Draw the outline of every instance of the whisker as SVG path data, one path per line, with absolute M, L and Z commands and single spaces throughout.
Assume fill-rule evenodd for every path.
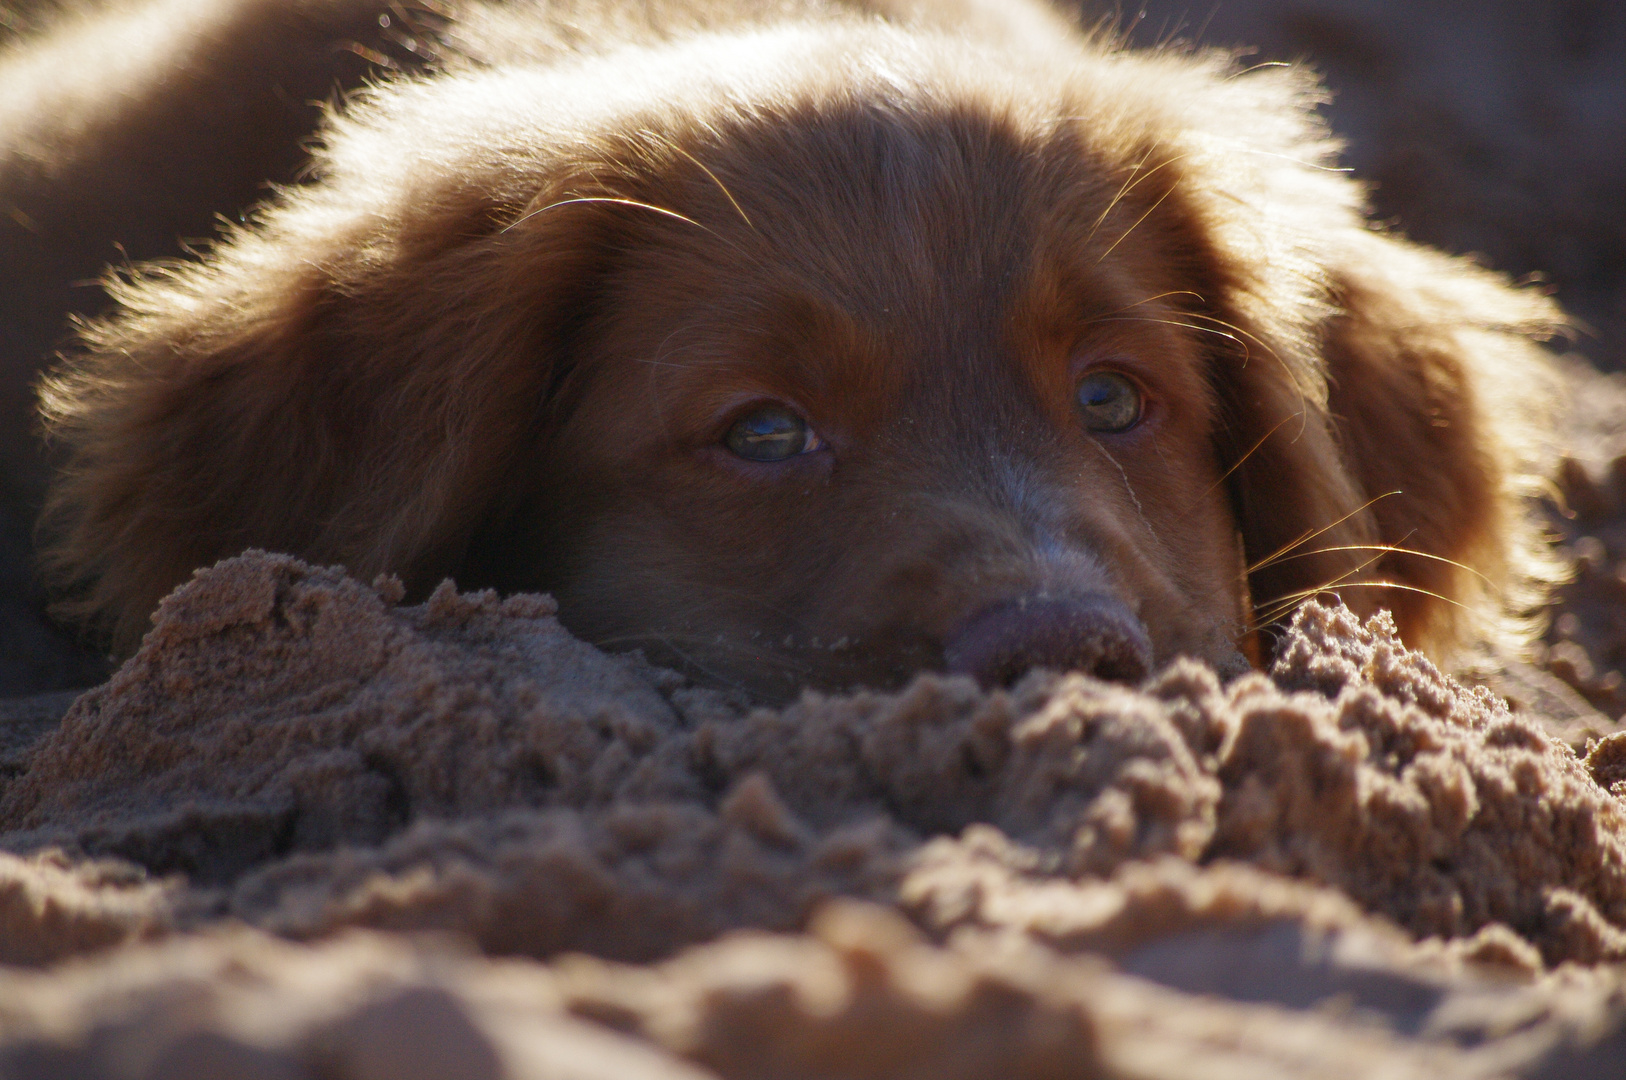
M 1283 426 L 1301 414 L 1288 414 L 1260 438 L 1253 446 L 1234 463 L 1211 485 L 1203 492 L 1202 499 L 1206 499 L 1255 453 Z
M 1172 318 L 1158 318 L 1147 316 L 1140 317 L 1124 316 L 1110 316 L 1088 320 L 1093 324 L 1120 321 L 1142 322 L 1170 326 L 1223 337 L 1247 346 L 1234 334 L 1221 330 L 1182 322 Z
M 711 234 L 711 229 L 680 213 L 635 199 L 610 196 L 578 196 L 571 198 L 557 201 L 529 212 L 504 227 L 501 232 L 506 233 L 527 221 L 547 211 L 565 206 L 579 204 L 610 204 L 623 205 L 648 210 L 687 223 Z
M 1242 327 L 1213 315 L 1196 311 L 1181 312 L 1186 317 L 1211 323 L 1223 328 L 1231 333 L 1221 335 L 1236 341 L 1244 347 L 1243 366 L 1252 356 L 1247 342 L 1255 344 L 1281 368 L 1291 382 L 1300 399 L 1301 415 L 1308 418 L 1307 393 L 1298 375 L 1267 341 Z
M 1097 266 L 1137 228 L 1168 198 L 1185 178 L 1183 173 L 1151 206 L 1097 258 Z M 1156 169 L 1146 174 L 1148 177 Z
M 1293 370 L 1268 344 L 1253 334 L 1224 320 L 1198 312 L 1183 312 L 1186 317 L 1212 322 L 1225 329 L 1194 325 L 1171 318 L 1135 317 L 1118 315 L 1091 320 L 1093 322 L 1129 321 L 1146 322 L 1215 335 L 1233 341 L 1243 349 L 1242 363 L 1245 367 L 1253 355 L 1248 340 L 1255 342 L 1286 374 L 1299 398 L 1300 410 L 1290 415 L 1301 419 L 1301 425 L 1308 422 L 1308 404 L 1306 391 Z
M 1369 545 L 1338 545 L 1290 555 L 1284 555 L 1275 561 L 1279 563 L 1327 552 L 1348 551 L 1374 551 L 1382 553 L 1394 553 L 1445 564 L 1472 574 L 1480 579 L 1490 588 L 1497 590 L 1496 583 L 1486 575 L 1475 568 L 1459 561 L 1431 553 L 1398 545 L 1378 544 Z
M 656 381 L 661 368 L 684 370 L 690 366 L 687 361 L 679 363 L 664 359 L 669 353 L 669 345 L 678 335 L 696 327 L 698 323 L 690 322 L 676 328 L 667 335 L 657 347 L 652 358 L 635 357 L 637 362 L 646 365 L 647 386 L 651 389 L 650 399 L 654 405 L 662 432 L 670 439 L 672 435 L 671 415 L 667 406 L 666 395 L 659 392 Z
M 1288 63 L 1280 61 L 1265 61 L 1250 66 L 1227 77 L 1227 81 L 1233 81 L 1256 71 L 1269 68 L 1284 67 L 1292 67 Z
M 1147 297 L 1112 312 L 1108 312 L 1107 316 L 1117 315 L 1125 311 L 1172 296 L 1189 296 L 1201 303 L 1207 302 L 1202 295 L 1191 290 L 1172 290 Z M 1104 317 L 1100 321 L 1106 321 Z
M 1192 154 L 1180 154 L 1166 160 L 1142 173 L 1141 169 L 1162 144 L 1162 140 L 1158 140 L 1132 168 L 1124 183 L 1092 225 L 1085 238 L 1085 244 L 1091 240 L 1116 206 L 1143 182 L 1164 168 L 1183 160 Z M 1153 206 L 1153 210 L 1174 190 L 1172 186 Z M 1136 226 L 1131 226 L 1130 232 Z M 1119 243 L 1124 238 L 1120 236 Z M 1141 218 L 1142 222 L 1146 215 Z
M 1349 582 L 1334 586 L 1330 585 L 1301 591 L 1288 595 L 1289 603 L 1267 617 L 1263 616 L 1247 632 L 1257 631 L 1276 621 L 1300 602 L 1322 592 L 1335 591 L 1342 588 L 1382 588 L 1419 594 L 1436 599 L 1466 611 L 1472 610 L 1469 606 L 1449 597 L 1425 588 L 1389 581 L 1370 581 L 1366 582 Z
M 1296 392 L 1300 398 L 1301 409 L 1307 408 L 1306 391 L 1297 374 L 1293 369 L 1268 342 L 1244 328 L 1213 315 L 1201 312 L 1185 312 L 1188 317 L 1212 323 L 1256 345 L 1282 369 L 1292 383 Z M 1244 366 L 1250 358 L 1251 353 L 1245 353 L 1243 360 Z M 1243 342 L 1245 350 L 1247 345 Z
M 1106 218 L 1116 206 L 1130 191 L 1140 170 L 1162 144 L 1161 137 L 1147 150 L 1145 155 L 1133 165 L 1120 188 L 1092 225 L 1086 237 L 1086 243 L 1093 237 Z M 1084 117 L 1071 117 L 1072 120 L 1080 120 Z
M 1321 528 L 1307 533 L 1278 549 L 1270 555 L 1248 566 L 1246 573 L 1251 574 L 1280 560 L 1282 556 L 1356 516 L 1384 498 L 1402 494 L 1398 489 L 1376 496 Z
M 672 614 L 674 619 L 697 616 L 733 601 L 740 602 L 783 620 L 787 628 L 796 633 L 808 632 L 805 621 L 794 613 L 744 589 L 730 587 L 714 581 L 695 579 L 677 573 L 647 570 L 638 575 L 651 587 L 665 588 L 672 587 L 683 588 L 703 599 L 688 605 L 682 611 Z
M 632 633 L 597 639 L 593 643 L 600 648 L 635 646 L 642 644 L 659 644 L 679 653 L 689 662 L 693 658 L 679 651 L 679 645 L 697 652 L 708 652 L 718 657 L 728 656 L 745 658 L 757 663 L 799 672 L 810 672 L 813 665 L 793 659 L 790 655 L 761 646 L 748 645 L 727 637 L 719 641 L 715 636 L 652 631 L 644 633 Z
M 1231 151 L 1273 158 L 1284 161 L 1317 171 L 1345 174 L 1353 173 L 1353 168 L 1344 166 L 1330 166 L 1279 152 L 1268 151 L 1236 140 L 1220 140 L 1228 143 Z M 1291 66 L 1290 65 L 1278 65 L 1261 65 L 1262 66 Z
M 1352 579 L 1378 562 L 1382 556 L 1373 557 L 1335 577 L 1308 588 L 1295 591 L 1275 598 L 1254 613 L 1254 623 L 1249 632 L 1260 629 L 1277 621 L 1304 600 L 1324 592 L 1335 591 L 1339 588 L 1361 584 Z
M 700 662 L 680 648 L 671 639 L 664 639 L 656 635 L 651 635 L 643 639 L 647 642 L 661 645 L 676 655 L 682 664 L 700 673 L 713 682 L 729 689 L 749 693 L 749 688 L 740 680 L 729 677 L 709 666 Z
M 756 231 L 754 224 L 728 188 L 704 163 L 676 143 L 657 132 L 647 129 L 640 133 L 665 145 L 672 151 L 684 157 L 705 173 L 722 192 L 742 219 L 752 231 Z

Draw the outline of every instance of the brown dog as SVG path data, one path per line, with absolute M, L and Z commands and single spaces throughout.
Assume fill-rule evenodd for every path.
M 198 567 L 252 545 L 400 577 L 419 594 L 439 580 L 555 593 L 567 626 L 606 647 L 637 648 L 774 697 L 802 685 L 890 684 L 923 667 L 948 667 L 998 683 L 1036 665 L 1132 679 L 1180 653 L 1240 670 L 1240 647 L 1304 596 L 1339 587 L 1357 608 L 1392 607 L 1407 639 L 1440 653 L 1515 616 L 1538 562 L 1517 502 L 1532 474 L 1545 373 L 1528 336 L 1554 324 L 1549 303 L 1476 269 L 1371 230 L 1312 113 L 1314 82 L 1293 69 L 1238 72 L 1224 56 L 1129 55 L 1021 5 L 866 12 L 695 5 L 477 11 L 492 39 L 523 43 L 364 93 L 325 129 L 312 183 L 285 191 L 205 255 L 115 282 L 118 311 L 86 332 L 83 352 L 45 388 L 46 412 L 72 453 L 45 520 L 58 579 L 128 648 L 159 597 Z

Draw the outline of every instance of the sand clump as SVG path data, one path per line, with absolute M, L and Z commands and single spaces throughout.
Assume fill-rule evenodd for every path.
M 1363 625 L 1344 609 L 1307 605 L 1272 672 L 1222 683 L 1207 667 L 1180 661 L 1135 690 L 1078 676 L 1032 675 L 1010 691 L 982 692 L 968 680 L 925 675 L 897 694 L 811 695 L 775 711 L 572 639 L 545 598 L 460 595 L 448 585 L 414 607 L 387 578 L 371 586 L 279 556 L 252 554 L 208 569 L 165 601 L 140 652 L 27 751 L 25 766 L 0 787 L 0 961 L 57 967 L 3 976 L 0 1051 L 79 1055 L 76 1075 L 142 1076 L 168 1053 L 267 1053 L 287 1075 L 387 1075 L 328 1064 L 355 1022 L 375 1051 L 396 1022 L 374 1015 L 402 994 L 465 1025 L 493 1063 L 484 1075 L 611 1075 L 527 1062 L 527 1024 L 646 1062 L 619 1076 L 1170 1076 L 1224 1056 L 1287 1076 L 1528 1074 L 1609 1054 L 1621 995 L 1608 963 L 1626 960 L 1626 742 L 1606 738 L 1584 758 L 1484 690 L 1464 689 L 1400 646 L 1382 618 Z M 238 1022 L 234 983 L 195 973 L 231 957 L 282 1022 L 275 1032 Z M 312 1010 L 302 981 L 323 970 L 336 1005 Z M 451 953 L 400 932 L 448 933 L 477 951 Z M 530 1005 L 492 1004 L 520 983 L 541 987 Z M 1320 1008 L 1334 998 L 1359 1011 L 1358 1022 Z M 1365 1050 L 1328 1057 L 1329 1039 Z

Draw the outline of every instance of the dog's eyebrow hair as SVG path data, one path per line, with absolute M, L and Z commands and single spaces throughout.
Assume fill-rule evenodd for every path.
M 504 233 L 549 210 L 564 206 L 576 204 L 603 203 L 625 205 L 644 209 L 688 223 L 707 232 L 712 233 L 710 229 L 695 220 L 675 211 L 638 200 L 623 197 L 605 196 L 579 196 L 553 202 L 523 215 L 503 228 L 500 232 Z
M 650 129 L 645 129 L 640 133 L 667 146 L 671 150 L 683 156 L 704 172 L 717 186 L 753 232 L 757 231 L 752 221 L 728 188 L 704 163 L 670 139 Z
M 1142 182 L 1164 168 L 1192 156 L 1190 152 L 1176 155 L 1163 161 L 1142 173 L 1143 168 L 1151 158 L 1152 154 L 1156 152 L 1163 144 L 1163 140 L 1159 139 L 1150 147 L 1146 151 L 1139 161 L 1134 164 L 1117 193 L 1113 197 L 1091 227 L 1085 239 L 1086 244 L 1093 238 L 1112 211 L 1125 198 Z M 1153 210 L 1164 200 L 1159 199 Z M 1127 231 L 1118 242 L 1128 235 Z M 1131 226 L 1130 232 L 1135 226 Z M 1164 198 L 1168 195 L 1166 191 Z M 1111 251 L 1109 247 L 1107 254 Z M 1116 242 L 1113 247 L 1117 246 Z
M 1265 61 L 1250 66 L 1226 77 L 1226 81 L 1233 81 L 1259 70 L 1270 68 L 1291 68 L 1292 64 L 1282 61 Z
M 1224 145 L 1230 151 L 1271 158 L 1287 162 L 1316 171 L 1340 174 L 1351 174 L 1355 171 L 1353 167 L 1321 164 L 1298 156 L 1265 150 L 1236 138 L 1214 137 L 1212 141 Z
M 1189 289 L 1176 289 L 1149 296 L 1108 313 L 1099 320 L 1090 321 L 1103 321 L 1108 317 L 1120 314 L 1133 308 L 1172 296 L 1189 296 L 1201 303 L 1206 303 L 1205 297 L 1201 294 Z
M 1104 261 L 1116 248 L 1160 207 L 1174 192 L 1181 182 L 1185 180 L 1188 174 L 1182 173 L 1156 201 L 1097 258 L 1097 265 Z M 1147 173 L 1146 178 L 1164 166 L 1160 165 Z M 1163 163 L 1168 165 L 1173 161 Z

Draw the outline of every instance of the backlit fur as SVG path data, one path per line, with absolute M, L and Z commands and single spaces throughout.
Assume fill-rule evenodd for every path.
M 1310 74 L 1282 67 L 1245 71 L 1224 54 L 1128 53 L 1035 7 L 723 10 L 700 18 L 575 20 L 575 51 L 535 45 L 382 84 L 334 111 L 314 152 L 313 182 L 284 190 L 200 257 L 115 278 L 116 312 L 84 332 L 82 350 L 44 387 L 45 413 L 71 454 L 46 517 L 50 567 L 77 607 L 130 648 L 158 599 L 198 567 L 253 546 L 400 577 L 419 595 L 448 574 L 462 585 L 554 591 L 567 626 L 610 647 L 638 647 L 771 695 L 809 684 L 891 683 L 941 661 L 943 642 L 976 611 L 1009 598 L 1089 589 L 1122 597 L 1146 627 L 1158 662 L 1186 653 L 1226 665 L 1300 596 L 1334 587 L 1358 610 L 1393 609 L 1406 639 L 1445 658 L 1460 642 L 1515 626 L 1544 570 L 1520 503 L 1539 474 L 1546 371 L 1531 338 L 1556 324 L 1553 305 L 1484 271 L 1373 229 L 1313 110 L 1321 92 Z M 827 449 L 777 466 L 742 461 L 720 445 L 730 421 L 759 401 L 789 402 L 826 439 Z M 1120 436 L 1086 431 L 1073 396 L 1085 371 L 1122 371 L 1145 389 L 1146 419 Z M 482 22 L 554 42 L 553 16 L 522 7 L 481 9 Z

